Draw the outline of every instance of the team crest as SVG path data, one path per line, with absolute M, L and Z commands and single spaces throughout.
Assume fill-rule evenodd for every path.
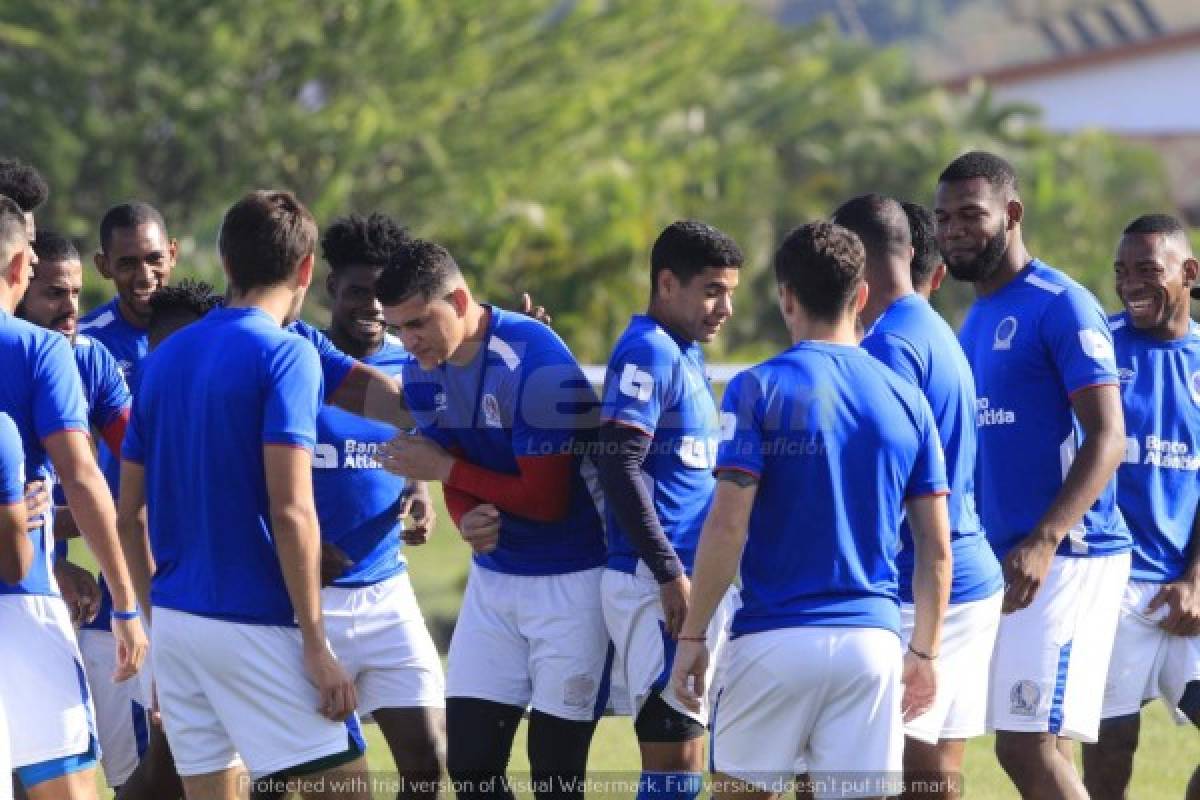
M 493 394 L 484 394 L 481 403 L 485 425 L 489 427 L 501 428 L 503 425 L 500 414 L 499 404 L 496 398 Z
M 1118 369 L 1118 375 L 1119 381 L 1122 385 L 1126 385 L 1132 383 L 1135 377 L 1135 371 L 1131 368 L 1122 367 Z M 1193 387 L 1195 386 L 1195 375 L 1193 375 Z M 1195 389 L 1193 388 L 1193 394 L 1195 394 Z
M 1041 689 L 1035 682 L 1027 680 L 1020 680 L 1015 683 L 1010 692 L 1010 710 L 1013 715 L 1032 717 L 1036 716 L 1041 697 Z
M 1017 319 L 1011 315 L 1001 320 L 994 333 L 993 350 L 1010 350 L 1012 345 L 1012 341 L 1016 334 L 1018 326 Z
M 1189 383 L 1192 397 L 1194 402 L 1200 405 L 1200 371 L 1191 373 Z

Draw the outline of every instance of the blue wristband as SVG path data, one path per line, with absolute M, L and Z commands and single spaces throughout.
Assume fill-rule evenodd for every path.
M 124 621 L 133 620 L 139 618 L 140 612 L 136 608 L 131 611 L 123 611 L 113 610 L 111 613 L 112 618 Z

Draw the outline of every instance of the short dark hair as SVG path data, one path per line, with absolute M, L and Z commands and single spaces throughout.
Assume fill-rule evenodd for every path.
M 321 238 L 322 255 L 334 272 L 350 266 L 363 266 L 382 267 L 394 260 L 411 237 L 403 226 L 389 216 L 381 213 L 373 213 L 367 217 L 356 214 L 336 218 L 327 228 Z
M 118 228 L 123 229 L 135 228 L 144 225 L 153 224 L 158 226 L 166 237 L 167 232 L 163 216 L 156 208 L 146 202 L 135 201 L 112 206 L 103 216 L 100 223 L 100 240 L 102 252 L 108 252 L 112 239 L 113 231 Z
M 938 179 L 938 183 L 950 183 L 979 178 L 985 179 L 993 188 L 1016 192 L 1018 188 L 1018 180 L 1016 172 L 1010 163 L 1000 156 L 984 151 L 971 151 L 957 157 L 943 170 Z
M 152 295 L 149 301 L 151 312 L 149 327 L 154 328 L 165 319 L 182 315 L 202 317 L 223 303 L 223 297 L 208 283 L 186 279 L 177 284 L 161 288 Z
M 1123 235 L 1140 234 L 1186 235 L 1186 229 L 1182 222 L 1175 216 L 1163 213 L 1152 213 L 1139 216 L 1128 224 L 1123 231 Z
M 798 226 L 786 236 L 773 257 L 776 280 L 790 290 L 809 313 L 818 318 L 831 321 L 835 320 L 846 310 L 863 278 L 865 266 L 865 250 L 860 239 L 851 231 L 833 222 L 820 221 Z
M 901 204 L 908 218 L 910 229 L 910 235 L 914 252 L 911 267 L 912 280 L 915 287 L 920 288 L 928 284 L 937 268 L 942 262 L 942 257 L 936 241 L 934 218 L 929 209 L 918 203 L 905 201 Z
M 383 305 L 396 305 L 420 294 L 426 300 L 443 291 L 452 279 L 461 274 L 459 267 L 447 250 L 435 242 L 415 238 L 408 241 L 397 256 L 386 265 L 375 286 L 376 295 Z
M 231 207 L 224 216 L 218 238 L 218 249 L 227 268 L 231 285 L 241 291 L 281 284 L 291 277 L 302 260 L 314 253 L 317 237 L 317 227 L 311 213 L 289 190 L 258 190 L 249 193 Z
M 28 213 L 33 211 L 45 202 L 49 194 L 49 187 L 37 169 L 16 159 L 0 159 L 0 194 L 7 196 L 14 201 L 23 213 Z
M 27 246 L 27 228 L 23 210 L 17 202 L 4 195 L 0 195 L 0 254 L 3 258 L 3 262 L 0 266 L 5 266 L 16 251 L 14 244 L 19 241 L 21 247 Z
M 651 250 L 651 273 L 652 293 L 656 288 L 658 275 L 664 270 L 669 270 L 685 284 L 708 267 L 740 268 L 744 261 L 743 253 L 732 238 L 718 229 L 704 222 L 689 219 L 674 222 L 661 232 Z
M 71 239 L 55 231 L 44 229 L 38 229 L 33 246 L 35 254 L 41 262 L 60 262 L 80 260 L 80 255 L 78 250 Z
M 831 221 L 856 233 L 868 255 L 905 255 L 912 242 L 908 220 L 899 202 L 890 197 L 875 193 L 869 193 L 852 198 L 844 203 L 834 212 Z

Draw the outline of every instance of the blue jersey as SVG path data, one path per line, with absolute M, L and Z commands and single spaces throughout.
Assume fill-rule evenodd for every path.
M 301 336 L 310 342 L 317 351 L 320 361 L 323 378 L 323 402 L 335 392 L 345 378 L 357 363 L 355 359 L 339 350 L 324 333 L 303 320 L 295 320 L 286 329 Z
M 0 412 L 0 505 L 24 504 L 24 487 L 25 483 L 24 456 L 21 436 L 11 417 L 6 413 Z
M 82 387 L 67 338 L 57 332 L 44 329 L 0 311 L 0 361 L 3 377 L 0 381 L 0 411 L 9 414 L 19 431 L 24 452 L 25 472 L 29 480 L 44 479 L 52 482 L 54 473 L 42 442 L 51 435 L 65 431 L 88 432 L 87 414 Z M 29 594 L 58 595 L 58 590 L 52 575 L 53 543 L 52 524 L 46 524 L 31 534 L 34 552 L 33 565 L 24 580 L 14 586 L 0 582 L 0 594 Z
M 1195 553 L 1192 531 L 1200 501 L 1200 378 L 1200 325 L 1192 322 L 1186 337 L 1165 342 L 1138 331 L 1123 312 L 1110 319 L 1122 392 L 1127 441 L 1125 461 L 1118 470 L 1118 503 L 1133 536 L 1131 579 L 1165 583 L 1182 577 Z
M 471 363 L 462 367 L 445 363 L 431 371 L 422 370 L 414 360 L 403 368 L 405 396 L 421 432 L 477 466 L 511 475 L 519 474 L 517 457 L 576 453 L 578 467 L 572 477 L 568 514 L 563 520 L 549 523 L 531 520 L 502 511 L 498 547 L 489 554 L 474 556 L 476 563 L 491 570 L 518 575 L 562 574 L 602 566 L 606 557 L 598 502 L 599 493 L 594 464 L 580 453 L 594 440 L 595 395 L 569 349 L 549 327 L 523 315 L 492 308 L 484 343 Z
M 701 529 L 710 504 L 715 481 L 712 474 L 719 434 L 716 406 L 705 373 L 703 352 L 697 343 L 678 338 L 649 316 L 635 315 L 619 340 L 608 363 L 601 418 L 635 428 L 653 438 L 642 467 L 659 521 L 686 572 L 690 574 Z M 640 560 L 611 508 L 607 513 L 608 567 L 632 574 Z
M 267 313 L 255 308 L 219 309 L 169 337 L 146 361 L 123 448 L 123 458 L 145 465 L 150 541 L 157 568 L 151 584 L 152 604 L 184 612 L 243 623 L 293 625 L 294 613 L 279 564 L 272 529 L 263 454 L 264 444 L 313 449 L 316 438 L 316 419 L 321 393 L 321 371 L 316 352 L 301 337 L 283 330 Z
M 733 635 L 798 626 L 874 627 L 899 632 L 900 622 L 896 553 L 905 498 L 948 492 L 942 449 L 932 413 L 922 394 L 858 347 L 807 340 L 734 378 L 723 397 L 717 470 L 741 470 L 759 478 L 741 563 L 742 607 L 734 614 Z
M 976 486 L 980 514 L 996 556 L 1003 559 L 1011 547 L 1027 536 L 1054 501 L 1083 438 L 1083 431 L 1071 408 L 1070 395 L 1089 387 L 1118 384 L 1112 341 L 1105 316 L 1095 298 L 1075 281 L 1035 259 L 1020 274 L 993 294 L 977 299 L 969 311 L 959 336 L 976 380 L 979 439 Z M 1057 553 L 1070 556 L 1101 556 L 1130 550 L 1130 534 L 1117 508 L 1115 479 L 1106 486 L 1093 506 L 1063 540 Z
M 139 366 L 149 351 L 148 329 L 135 326 L 126 320 L 120 311 L 118 298 L 114 298 L 81 318 L 79 324 L 79 338 L 83 338 L 83 334 L 102 344 L 115 360 L 128 386 L 132 386 Z M 97 461 L 115 498 L 119 493 L 120 455 L 111 453 L 104 441 L 97 441 Z
M 952 329 L 921 295 L 913 293 L 893 302 L 876 321 L 862 342 L 862 347 L 922 391 L 934 415 L 943 447 L 950 492 L 948 503 L 953 559 L 952 603 L 964 603 L 988 597 L 1004 587 L 1000 566 L 988 543 L 975 506 L 974 474 L 976 457 L 975 386 L 970 367 Z M 914 565 L 914 541 L 906 519 L 900 530 L 902 547 L 897 557 L 901 600 L 912 603 L 912 576 Z
M 381 582 L 405 570 L 405 561 L 401 551 L 401 527 L 398 515 L 405 479 L 385 471 L 376 460 L 379 446 L 393 438 L 398 431 L 391 426 L 368 420 L 331 406 L 323 406 L 317 417 L 317 444 L 314 453 L 314 493 L 321 526 L 322 539 L 338 546 L 355 563 L 333 585 L 343 587 L 359 587 Z M 399 375 L 410 357 L 397 340 L 389 335 L 378 352 L 362 360 L 388 374 Z

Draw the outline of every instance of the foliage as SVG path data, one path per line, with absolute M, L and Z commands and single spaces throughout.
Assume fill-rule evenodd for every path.
M 555 312 L 556 324 L 582 358 L 600 361 L 629 315 L 645 303 L 648 249 L 659 229 L 679 216 L 701 216 L 735 235 L 749 256 L 733 328 L 715 355 L 762 356 L 783 342 L 768 265 L 774 243 L 793 225 L 821 215 L 851 194 L 874 189 L 929 202 L 937 173 L 947 160 L 971 146 L 994 147 L 1016 160 L 1026 181 L 1030 237 L 1039 256 L 1104 289 L 1116 233 L 1137 212 L 1167 207 L 1161 168 L 1154 156 L 1099 133 L 1059 138 L 1038 129 L 1031 109 L 996 105 L 983 88 L 958 98 L 919 84 L 902 51 L 870 49 L 838 38 L 828 27 L 783 28 L 743 3 L 709 0 L 664 4 L 619 0 L 454 0 L 308 0 L 250 3 L 228 0 L 63 0 L 50 4 L 9 4 L 0 33 L 0 134 L 5 150 L 43 168 L 56 191 L 42 220 L 95 244 L 97 220 L 109 204 L 137 196 L 156 203 L 184 244 L 186 269 L 215 273 L 211 243 L 222 212 L 234 198 L 255 185 L 284 185 L 297 190 L 323 221 L 351 209 L 394 212 L 417 232 L 443 241 L 470 272 L 481 295 L 505 303 L 526 287 Z M 942 301 L 954 315 L 966 298 L 953 290 Z

